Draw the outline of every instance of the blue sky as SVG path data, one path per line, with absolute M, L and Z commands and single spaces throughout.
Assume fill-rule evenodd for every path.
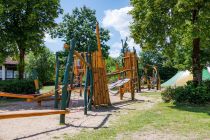
M 64 11 L 64 14 L 69 13 L 71 13 L 74 8 L 77 7 L 87 6 L 88 7 L 96 10 L 96 15 L 99 23 L 101 27 L 103 27 L 109 30 L 110 32 L 111 38 L 108 43 L 110 46 L 110 56 L 114 57 L 118 57 L 121 47 L 121 41 L 120 43 L 121 38 L 125 39 L 125 37 L 130 35 L 129 26 L 129 24 L 132 20 L 131 16 L 127 14 L 128 11 L 132 9 L 132 8 L 129 4 L 129 0 L 61 0 L 61 6 Z M 47 34 L 46 33 L 45 42 L 46 46 L 52 51 L 55 52 L 62 49 L 63 47 L 64 42 L 62 42 L 62 39 L 51 39 L 49 35 Z M 136 46 L 137 50 L 139 50 L 139 46 L 135 44 L 132 39 L 129 39 L 128 42 L 130 46 L 131 47 Z M 61 22 L 62 20 L 63 15 L 60 15 L 56 20 L 57 23 Z

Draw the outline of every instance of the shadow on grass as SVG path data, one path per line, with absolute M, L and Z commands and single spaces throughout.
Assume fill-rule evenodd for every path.
M 183 104 L 175 104 L 172 106 L 167 106 L 173 109 L 184 111 L 192 112 L 199 113 L 205 113 L 209 115 L 210 115 L 210 105 L 197 105 Z

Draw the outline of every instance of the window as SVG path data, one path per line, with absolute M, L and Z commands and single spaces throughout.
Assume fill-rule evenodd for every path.
M 6 78 L 13 78 L 13 70 L 7 70 L 6 73 Z
M 17 78 L 18 76 L 18 71 L 14 71 L 14 78 Z

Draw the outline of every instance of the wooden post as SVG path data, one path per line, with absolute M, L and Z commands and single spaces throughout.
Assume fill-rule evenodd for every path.
M 38 95 L 40 93 L 39 88 L 40 90 L 39 85 L 38 77 L 36 77 L 36 79 L 34 81 L 36 92 Z
M 85 83 L 84 96 L 84 114 L 87 115 L 87 110 L 88 98 L 87 93 L 89 82 L 89 68 L 87 65 L 86 72 L 86 78 Z M 88 54 L 87 52 L 86 56 L 87 62 L 88 60 Z
M 71 44 L 69 53 L 66 66 L 64 76 L 62 91 L 62 95 L 61 110 L 65 110 L 67 106 L 67 99 L 68 95 L 67 90 L 68 86 L 69 70 L 71 69 L 73 72 L 73 58 L 74 54 L 75 42 L 73 38 L 71 41 Z M 63 124 L 65 123 L 65 114 L 61 114 L 60 117 L 60 123 Z
M 72 89 L 73 85 L 74 75 L 73 68 L 71 72 L 70 70 L 70 83 L 71 89 Z M 71 90 L 68 91 L 67 104 L 68 108 L 70 104 L 71 95 L 71 92 L 72 90 Z
M 58 56 L 58 52 L 56 52 L 56 72 L 55 85 L 55 97 L 54 104 L 54 108 L 58 109 L 58 108 L 59 100 L 58 102 L 59 95 L 58 90 L 59 76 L 59 68 L 60 66 Z
M 92 105 L 93 91 L 93 82 L 94 84 L 93 77 L 93 73 L 92 68 L 89 68 L 89 73 L 90 87 L 90 95 L 89 100 L 90 98 L 88 105 L 88 109 L 91 110 L 92 110 Z M 90 48 L 88 49 L 89 53 L 89 56 L 88 63 L 91 64 L 91 60 L 92 62 L 91 57 Z
M 134 100 L 135 96 L 134 91 L 135 93 L 134 88 L 134 84 L 133 79 L 134 81 L 133 75 L 134 69 L 133 68 L 132 57 L 132 53 L 130 53 L 129 57 L 130 55 L 130 69 L 131 67 L 130 76 L 130 80 L 131 78 L 130 83 L 130 89 L 131 95 L 131 99 Z

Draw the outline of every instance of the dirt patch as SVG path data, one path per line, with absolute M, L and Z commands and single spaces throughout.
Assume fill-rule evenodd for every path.
M 130 93 L 124 95 L 126 96 L 121 102 L 119 96 L 110 95 L 113 106 L 109 107 L 103 107 L 95 108 L 91 111 L 88 112 L 88 115 L 84 115 L 83 110 L 83 101 L 81 97 L 73 97 L 72 100 L 71 107 L 72 109 L 70 114 L 66 115 L 66 125 L 59 125 L 59 115 L 44 116 L 40 117 L 20 118 L 15 119 L 1 120 L 0 130 L 0 140 L 19 139 L 29 139 L 33 140 L 42 139 L 63 139 L 64 136 L 68 134 L 68 135 L 72 136 L 76 134 L 85 129 L 89 130 L 96 129 L 96 130 L 102 128 L 110 126 L 110 120 L 114 120 L 124 113 L 128 113 L 131 110 L 143 110 L 148 109 L 158 102 L 158 99 L 151 98 L 142 96 L 140 94 L 136 94 L 136 100 L 131 102 L 130 97 Z M 15 111 L 28 111 L 52 109 L 53 105 L 53 101 L 51 102 L 45 102 L 42 107 L 38 107 L 36 103 L 17 102 L 4 104 L 4 107 L 0 106 L 0 113 Z

